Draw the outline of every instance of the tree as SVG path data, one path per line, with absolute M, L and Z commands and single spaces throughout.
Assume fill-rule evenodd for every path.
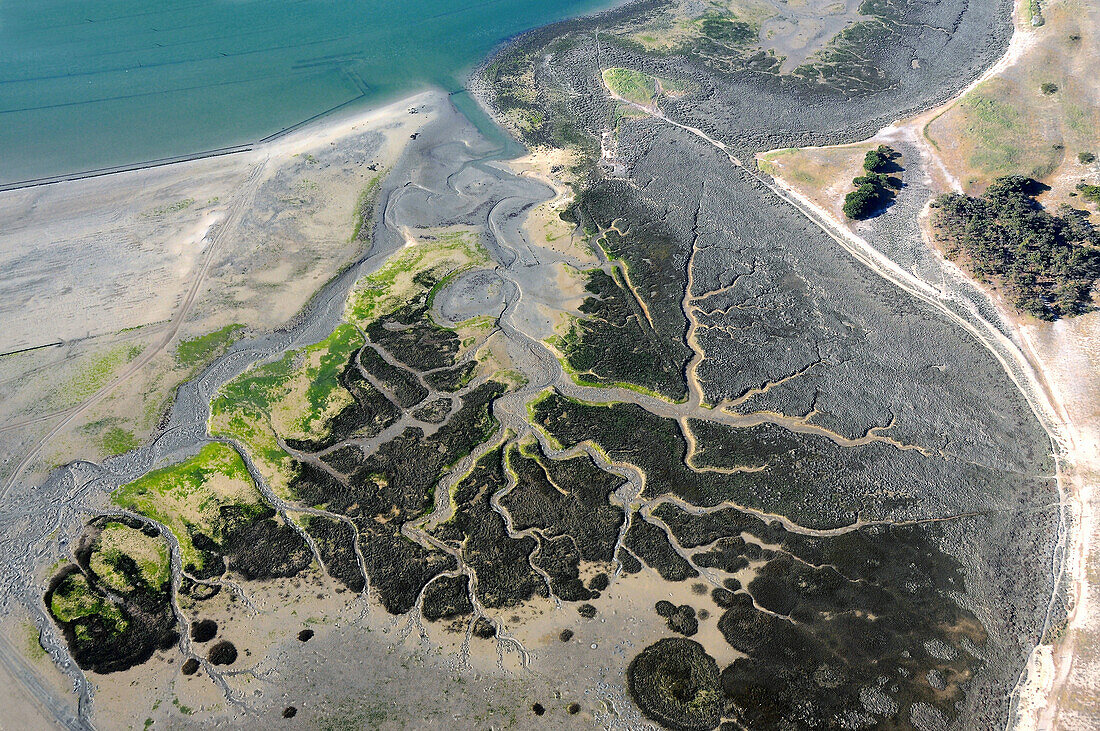
M 898 178 L 886 175 L 883 171 L 901 169 L 892 161 L 901 155 L 887 145 L 879 145 L 877 149 L 869 150 L 865 156 L 863 166 L 867 173 L 852 180 L 857 189 L 847 194 L 842 209 L 846 217 L 857 220 L 865 219 L 876 209 L 893 199 L 896 190 L 900 190 L 903 182 Z
M 843 206 L 843 213 L 849 218 L 859 220 L 866 218 L 874 209 L 879 199 L 878 187 L 872 183 L 862 183 L 856 190 L 847 194 Z
M 881 172 L 889 167 L 891 162 L 900 155 L 891 148 L 885 145 L 879 145 L 878 148 L 868 151 L 865 156 L 863 166 L 866 171 L 871 172 Z

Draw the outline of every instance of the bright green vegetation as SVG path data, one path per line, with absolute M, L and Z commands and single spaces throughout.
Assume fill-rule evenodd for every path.
M 218 330 L 191 339 L 180 341 L 177 345 L 174 355 L 177 365 L 190 368 L 199 365 L 204 365 L 223 353 L 239 336 L 245 326 L 238 324 L 230 324 Z
M 210 432 L 215 436 L 235 439 L 244 445 L 253 460 L 272 488 L 281 493 L 289 480 L 292 467 L 292 459 L 279 445 L 278 439 L 265 413 L 246 406 L 237 406 L 230 399 L 219 398 L 212 403 L 211 411 Z
M 105 673 L 127 669 L 148 659 L 156 649 L 169 646 L 177 640 L 176 623 L 169 597 L 169 561 L 166 545 L 155 531 L 145 528 L 141 521 L 128 518 L 98 517 L 88 523 L 75 551 L 75 563 L 64 564 L 57 570 L 44 597 L 45 604 L 62 631 L 73 657 L 82 669 Z
M 468 230 L 456 230 L 439 234 L 434 240 L 418 242 L 397 252 L 378 270 L 360 280 L 347 302 L 346 313 L 348 320 L 362 327 L 382 316 L 394 312 L 426 287 L 429 281 L 436 291 L 449 276 L 474 265 L 488 262 L 488 255 L 477 239 L 477 234 Z
M 657 94 L 657 82 L 655 78 L 644 73 L 624 68 L 610 68 L 603 70 L 602 75 L 605 83 L 612 93 L 630 102 L 642 105 L 647 105 L 651 103 Z
M 118 522 L 109 522 L 103 528 L 96 539 L 88 566 L 104 584 L 117 591 L 130 592 L 137 588 L 119 567 L 125 561 L 132 560 L 146 585 L 155 590 L 161 590 L 170 579 L 170 565 L 167 547 L 161 538 L 149 535 L 139 530 Z
M 118 426 L 112 426 L 107 429 L 101 437 L 100 444 L 106 453 L 113 455 L 121 454 L 136 448 L 141 444 L 133 432 L 129 431 Z
M 280 360 L 253 369 L 224 385 L 211 404 L 211 431 L 215 434 L 235 439 L 244 444 L 275 487 L 285 487 L 290 459 L 279 445 L 277 438 L 314 439 L 325 436 L 330 418 L 352 402 L 352 396 L 339 384 L 339 377 L 352 356 L 363 344 L 363 338 L 352 325 L 342 324 L 324 341 L 285 354 Z
M 196 201 L 192 198 L 187 198 L 175 202 L 159 206 L 146 213 L 146 217 L 161 217 L 182 211 L 192 206 Z
M 884 144 L 866 153 L 863 166 L 866 174 L 853 179 L 856 189 L 846 195 L 842 210 L 849 219 L 863 220 L 889 203 L 893 199 L 901 185 L 900 180 L 887 175 L 886 172 L 900 169 L 893 161 L 901 155 Z
M 1001 288 L 1016 308 L 1042 319 L 1051 320 L 1080 313 L 1088 308 L 1090 289 L 1100 273 L 1100 235 L 1083 212 L 1064 206 L 1056 216 L 1042 208 L 1033 198 L 1041 188 L 1034 180 L 1020 176 L 999 177 L 980 198 L 953 193 L 940 196 L 935 202 L 935 228 L 949 258 L 963 264 L 980 280 L 990 282 Z
M 48 409 L 66 408 L 86 400 L 111 382 L 121 368 L 136 358 L 142 351 L 144 346 L 123 343 L 114 346 L 103 352 L 91 355 L 66 382 L 58 386 L 46 398 Z
M 125 629 L 126 623 L 118 609 L 108 601 L 93 593 L 85 577 L 79 573 L 72 573 L 63 579 L 54 591 L 50 599 L 50 611 L 55 618 L 62 622 L 72 622 L 78 619 L 95 615 L 107 620 L 113 621 L 117 630 L 121 631 Z
M 23 626 L 25 634 L 25 644 L 24 649 L 27 656 L 34 660 L 44 659 L 47 655 L 45 648 L 41 645 L 40 630 L 33 623 L 25 622 Z
M 185 716 L 189 716 L 193 714 L 193 709 L 189 706 L 182 704 L 178 698 L 179 697 L 173 697 L 173 705 L 178 709 L 181 714 Z
M 212 443 L 203 447 L 198 455 L 181 463 L 157 470 L 121 488 L 111 498 L 116 505 L 147 516 L 167 526 L 179 540 L 182 564 L 202 567 L 204 563 L 203 553 L 194 546 L 193 537 L 198 532 L 217 541 L 223 528 L 222 507 L 232 507 L 244 520 L 268 510 L 240 456 L 233 448 L 221 443 Z M 154 563 L 146 563 L 152 572 Z
M 1084 183 L 1079 183 L 1076 189 L 1081 196 L 1090 201 L 1100 206 L 1100 185 L 1092 185 Z

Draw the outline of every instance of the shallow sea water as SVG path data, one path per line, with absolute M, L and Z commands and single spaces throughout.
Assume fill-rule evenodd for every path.
M 252 142 L 336 108 L 369 107 L 431 84 L 458 91 L 468 71 L 500 41 L 524 30 L 610 5 L 605 0 L 148 0 L 39 0 L 0 4 L 0 185 L 202 152 Z

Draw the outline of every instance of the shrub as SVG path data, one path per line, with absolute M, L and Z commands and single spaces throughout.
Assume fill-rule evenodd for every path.
M 1040 88 L 1043 94 L 1048 95 L 1052 95 L 1058 91 L 1058 86 L 1051 82 L 1044 82 Z
M 1092 185 L 1084 183 L 1079 183 L 1076 189 L 1083 197 L 1090 201 L 1100 205 L 1100 185 Z
M 1083 164 L 1090 164 L 1096 160 L 1096 157 L 1094 153 L 1086 151 L 1078 152 L 1078 161 Z
M 849 218 L 859 220 L 866 218 L 874 209 L 879 198 L 878 189 L 873 183 L 863 183 L 855 190 L 847 194 L 843 206 L 843 212 Z

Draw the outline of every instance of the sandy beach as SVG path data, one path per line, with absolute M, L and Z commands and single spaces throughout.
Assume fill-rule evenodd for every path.
M 0 193 L 0 214 L 7 224 L 0 236 L 0 265 L 8 275 L 0 286 L 0 318 L 7 322 L 0 343 L 0 369 L 0 452 L 8 456 L 0 469 L 0 483 L 39 479 L 45 470 L 76 455 L 95 460 L 106 455 L 103 432 L 84 428 L 88 423 L 109 424 L 140 441 L 153 431 L 176 384 L 191 370 L 174 355 L 178 343 L 232 326 L 240 332 L 269 330 L 284 323 L 339 269 L 364 251 L 366 241 L 353 236 L 361 195 L 395 162 L 410 139 L 447 100 L 441 92 L 428 91 L 377 109 L 324 118 L 244 152 Z

